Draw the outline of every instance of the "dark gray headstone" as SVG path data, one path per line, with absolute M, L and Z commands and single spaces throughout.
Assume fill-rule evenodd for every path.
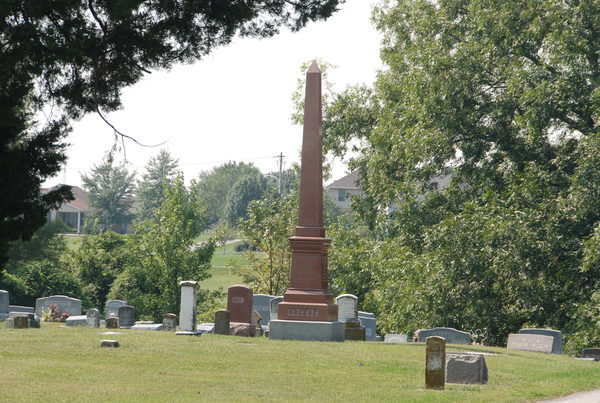
M 168 313 L 163 316 L 163 330 L 172 331 L 176 330 L 177 322 L 177 315 L 172 313 Z
M 8 317 L 9 309 L 9 292 L 5 290 L 0 290 L 0 319 L 4 319 Z
M 520 334 L 509 334 L 507 349 L 547 353 L 552 353 L 552 350 L 554 342 L 554 337 L 550 336 L 535 334 Z
M 446 354 L 446 382 L 450 383 L 469 384 L 485 384 L 488 380 L 488 371 L 484 356 L 481 354 L 447 353 Z
M 119 328 L 131 328 L 135 323 L 135 310 L 133 306 L 126 305 L 118 307 Z
M 365 327 L 365 335 L 367 341 L 375 341 L 377 336 L 376 331 L 376 322 L 375 315 L 372 313 L 363 312 L 359 311 L 358 314 L 358 318 L 360 322 L 361 326 Z
M 553 345 L 552 349 L 552 353 L 557 354 L 563 354 L 563 343 L 562 334 L 560 331 L 551 329 L 527 328 L 524 329 L 520 329 L 518 333 L 521 334 L 535 334 L 554 337 Z
M 416 332 L 419 342 L 425 342 L 428 337 L 436 336 L 444 338 L 447 344 L 471 344 L 471 337 L 468 332 L 460 331 L 453 328 L 437 327 L 432 329 L 421 329 Z
M 222 309 L 215 312 L 215 322 L 214 333 L 222 335 L 230 335 L 230 312 L 224 309 Z
M 28 321 L 28 327 L 31 328 L 41 328 L 41 319 L 38 317 L 33 313 L 27 313 Z
M 105 318 L 110 318 L 111 316 L 118 317 L 118 309 L 119 307 L 128 305 L 128 302 L 124 300 L 108 300 L 105 304 Z
M 597 361 L 600 361 L 600 348 L 587 348 L 582 350 L 582 358 L 592 358 Z
M 28 316 L 22 315 L 21 316 L 17 316 L 13 318 L 12 317 L 13 324 L 13 328 L 17 329 L 21 329 L 28 328 Z M 8 326 L 8 321 L 7 323 L 7 328 Z
M 92 308 L 87 311 L 86 315 L 87 319 L 87 326 L 92 327 L 99 327 L 100 323 L 100 315 L 98 309 Z
M 446 343 L 443 337 L 431 336 L 426 339 L 426 361 L 425 378 L 426 388 L 431 389 L 444 389 L 445 383 L 445 365 L 446 361 L 445 354 L 445 347 Z
M 14 305 L 9 305 L 9 312 L 29 313 L 35 313 L 35 308 L 33 307 L 22 306 Z
M 267 325 L 271 319 L 271 309 L 270 304 L 271 300 L 275 298 L 275 296 L 268 295 L 264 294 L 253 294 L 253 309 L 259 313 L 261 317 L 261 325 Z
M 36 316 L 41 317 L 43 312 L 49 312 L 49 306 L 53 304 L 57 306 L 63 314 L 66 313 L 72 316 L 78 316 L 82 314 L 81 309 L 81 300 L 74 298 L 62 295 L 48 296 L 50 297 L 38 298 L 36 301 L 36 305 L 35 312 Z
M 110 317 L 105 319 L 105 327 L 110 329 L 114 329 L 119 328 L 119 321 L 118 317 Z
M 101 347 L 109 347 L 116 348 L 120 346 L 119 343 L 119 341 L 115 340 L 101 340 Z
M 275 296 L 270 302 L 270 320 L 276 320 L 278 316 L 278 304 L 283 301 L 283 297 L 281 296 Z

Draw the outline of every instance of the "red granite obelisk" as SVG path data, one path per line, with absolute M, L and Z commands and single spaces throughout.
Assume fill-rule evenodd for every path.
M 327 250 L 330 244 L 330 239 L 325 238 L 325 231 L 323 227 L 322 145 L 321 73 L 314 60 L 306 74 L 306 83 L 303 138 L 300 180 L 300 189 L 298 223 L 294 236 L 289 239 L 292 251 L 292 261 L 290 287 L 284 294 L 284 300 L 278 306 L 278 320 L 311 321 L 338 321 L 338 308 L 328 290 L 327 262 Z

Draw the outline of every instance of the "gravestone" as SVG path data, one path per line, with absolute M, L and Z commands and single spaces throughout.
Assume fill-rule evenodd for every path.
M 404 334 L 386 334 L 384 338 L 384 342 L 387 343 L 407 343 L 408 341 L 408 336 Z
M 214 329 L 215 325 L 214 323 L 202 323 L 198 325 L 197 326 L 197 330 L 202 333 L 214 333 Z
M 554 342 L 554 338 L 555 337 L 535 334 L 509 334 L 507 346 L 507 349 L 547 353 L 552 353 L 552 350 Z
M 6 318 L 4 322 L 5 322 L 5 327 L 8 328 L 14 328 L 14 317 L 10 317 Z
M 550 329 L 528 328 L 518 330 L 518 334 L 535 334 L 554 337 L 553 345 L 552 349 L 552 353 L 557 354 L 563 354 L 563 340 L 561 331 Z
M 376 331 L 376 323 L 375 314 L 366 312 L 358 311 L 358 318 L 360 322 L 361 326 L 365 327 L 365 337 L 366 341 L 375 341 L 377 336 Z
M 175 330 L 177 325 L 177 315 L 176 315 L 172 313 L 168 313 L 163 316 L 163 322 L 164 330 L 171 331 Z
M 22 306 L 14 305 L 9 305 L 9 312 L 27 313 L 35 313 L 35 308 L 33 307 Z
M 8 317 L 9 309 L 9 292 L 5 290 L 0 290 L 0 320 L 4 320 Z
M 596 361 L 600 361 L 600 348 L 587 348 L 582 350 L 581 358 L 592 358 Z
M 281 296 L 275 296 L 270 302 L 270 320 L 276 320 L 278 319 L 277 312 L 279 303 L 283 301 L 283 297 Z
M 345 340 L 365 341 L 365 328 L 361 326 L 358 316 L 358 298 L 351 294 L 344 294 L 336 297 L 336 303 L 338 306 L 338 320 L 345 323 Z
M 302 144 L 298 212 L 298 218 L 294 235 L 289 240 L 292 254 L 291 259 L 290 286 L 284 294 L 284 300 L 278 306 L 277 320 L 271 319 L 269 327 L 269 338 L 274 339 L 330 341 L 344 341 L 345 324 L 338 320 L 338 309 L 328 288 L 327 262 L 328 250 L 331 240 L 325 237 L 325 231 L 323 223 L 322 110 L 321 73 L 314 60 L 306 73 L 303 134 Z
M 488 371 L 484 355 L 471 353 L 446 353 L 446 383 L 471 384 L 486 384 L 488 380 Z
M 128 305 L 128 302 L 124 300 L 108 300 L 105 304 L 105 318 L 116 317 L 118 317 L 118 309 L 119 307 Z
M 446 364 L 445 349 L 445 342 L 444 338 L 436 336 L 431 336 L 426 339 L 426 365 L 425 378 L 426 388 L 431 389 L 444 389 L 445 381 L 445 368 Z
M 85 315 L 78 315 L 74 316 L 69 316 L 65 321 L 66 326 L 86 326 L 87 324 L 87 316 Z
M 87 326 L 92 327 L 99 327 L 100 323 L 100 315 L 98 309 L 92 308 L 87 311 L 86 315 L 87 319 Z
M 245 323 L 251 323 L 252 319 L 252 303 L 253 299 L 252 290 L 248 287 L 241 285 L 235 285 L 228 288 L 227 309 L 230 313 L 230 322 Z
M 197 290 L 198 283 L 195 281 L 182 281 L 179 283 L 181 290 L 180 312 L 179 319 L 179 331 L 175 333 L 178 335 L 191 335 L 200 336 L 201 332 L 197 330 L 196 323 L 197 308 L 196 304 Z
M 162 323 L 155 323 L 149 322 L 151 323 L 146 323 L 146 321 L 142 321 L 144 322 L 137 322 L 130 328 L 133 330 L 142 330 L 159 331 L 164 329 L 164 327 Z
M 262 319 L 261 320 L 261 325 L 267 325 L 271 319 L 271 311 L 270 302 L 276 297 L 271 295 L 261 294 L 254 294 L 253 297 L 253 310 L 257 311 L 260 315 Z
M 28 318 L 28 328 L 40 328 L 41 326 L 41 320 L 38 316 L 37 318 L 34 313 L 27 313 L 25 314 Z
M 222 309 L 215 312 L 215 324 L 214 333 L 221 335 L 230 335 L 230 312 L 224 309 Z
M 28 328 L 29 326 L 28 316 L 22 315 L 12 318 L 13 322 L 13 328 L 17 329 L 21 329 Z
M 101 340 L 101 347 L 103 347 L 116 348 L 120 346 L 119 341 L 115 340 Z
M 113 316 L 105 319 L 105 327 L 107 328 L 114 329 L 119 328 L 119 321 L 118 317 Z
M 78 316 L 82 314 L 81 309 L 81 300 L 74 298 L 62 295 L 54 295 L 49 297 L 39 298 L 36 299 L 36 303 L 35 312 L 36 316 L 41 317 L 43 312 L 49 312 L 49 306 L 53 304 L 57 306 L 63 314 L 66 313 L 70 316 Z
M 424 342 L 428 337 L 435 336 L 444 338 L 447 344 L 471 344 L 471 337 L 468 332 L 460 331 L 453 328 L 438 327 L 431 329 L 423 329 L 417 330 L 416 334 L 418 342 Z
M 119 328 L 131 328 L 135 323 L 135 309 L 133 306 L 125 305 L 119 307 L 118 310 Z

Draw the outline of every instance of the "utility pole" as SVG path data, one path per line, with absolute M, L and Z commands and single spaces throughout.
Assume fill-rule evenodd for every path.
M 282 174 L 283 158 L 284 156 L 282 151 L 278 157 L 279 159 L 279 175 L 278 188 L 278 192 L 281 197 L 282 193 Z

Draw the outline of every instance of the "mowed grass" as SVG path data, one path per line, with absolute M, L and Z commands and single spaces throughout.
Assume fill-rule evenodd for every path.
M 211 335 L 198 337 L 176 336 L 171 332 L 120 330 L 120 335 L 102 335 L 106 329 L 80 328 L 62 328 L 55 324 L 43 323 L 41 329 L 16 330 L 0 326 L 0 400 L 9 402 L 56 401 L 98 402 L 159 401 L 209 401 L 238 402 L 248 401 L 383 402 L 527 402 L 600 387 L 600 363 L 576 361 L 572 357 L 511 351 L 497 348 L 482 348 L 499 355 L 486 356 L 489 372 L 489 382 L 485 385 L 446 385 L 446 391 L 424 390 L 424 366 L 425 348 L 423 344 L 389 344 L 369 342 L 345 342 L 341 343 L 278 341 L 261 338 L 245 338 Z M 118 339 L 122 347 L 115 349 L 99 347 L 102 339 Z M 447 351 L 482 350 L 471 346 L 448 346 Z

